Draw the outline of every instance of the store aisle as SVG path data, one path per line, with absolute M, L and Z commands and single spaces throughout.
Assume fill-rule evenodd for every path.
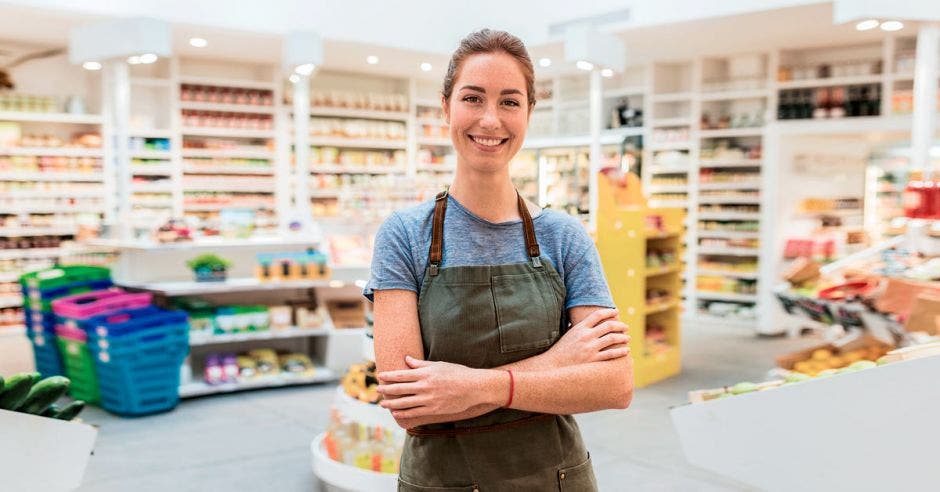
M 311 491 L 322 490 L 311 470 L 310 440 L 326 427 L 329 405 L 336 392 L 334 385 L 261 391 L 185 401 L 172 413 L 139 419 L 121 419 L 96 409 L 85 410 L 85 421 L 101 427 L 97 447 L 89 466 L 81 492 L 220 491 L 252 490 L 278 492 Z M 578 418 L 592 455 L 601 491 L 638 490 L 748 490 L 742 484 L 690 467 L 685 461 L 669 419 L 668 408 L 686 402 L 686 391 L 747 380 L 761 380 L 777 355 L 813 344 L 813 340 L 763 339 L 742 331 L 715 326 L 685 327 L 684 368 L 681 376 L 637 392 L 631 410 L 602 412 Z

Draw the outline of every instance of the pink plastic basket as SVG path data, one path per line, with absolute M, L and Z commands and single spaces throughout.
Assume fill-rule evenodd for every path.
M 88 337 L 86 332 L 76 327 L 69 326 L 65 324 L 58 324 L 55 328 L 55 333 L 57 337 L 65 339 L 83 342 L 87 342 Z
M 52 306 L 54 313 L 58 316 L 73 319 L 82 320 L 109 312 L 124 309 L 140 308 L 150 305 L 152 300 L 152 293 L 128 293 L 120 289 L 113 288 L 111 289 L 94 291 L 66 297 L 53 301 Z

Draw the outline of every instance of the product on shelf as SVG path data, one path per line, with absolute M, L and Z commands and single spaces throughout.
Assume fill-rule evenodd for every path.
M 708 145 L 703 147 L 700 151 L 700 157 L 703 161 L 716 160 L 714 161 L 746 159 L 751 160 L 756 160 L 762 158 L 762 145 L 758 142 L 752 142 L 741 139 L 713 139 L 708 142 Z M 703 165 L 707 165 L 706 161 Z
M 218 353 L 208 354 L 204 360 L 203 380 L 207 383 L 213 385 L 218 384 L 244 382 L 282 375 L 301 377 L 313 377 L 316 373 L 316 367 L 308 356 L 300 353 L 280 353 L 272 349 L 264 348 L 257 348 L 241 354 L 229 353 Z
M 404 167 L 407 163 L 407 153 L 402 150 L 391 151 L 363 150 L 342 149 L 334 147 L 319 147 L 313 146 L 310 153 L 310 162 L 315 165 L 323 165 L 327 164 L 349 166 L 391 166 Z
M 184 126 L 196 128 L 223 128 L 243 130 L 271 130 L 273 127 L 273 117 L 268 114 L 238 113 L 210 111 L 182 110 L 182 122 Z
M 738 279 L 717 276 L 703 275 L 696 276 L 696 284 L 698 292 L 713 293 L 722 293 L 751 295 L 756 294 L 757 290 L 756 282 L 752 280 Z
M 180 100 L 188 102 L 195 102 L 223 104 L 263 106 L 273 106 L 273 92 L 269 90 L 248 89 L 186 84 L 181 84 L 180 91 Z
M 332 137 L 350 139 L 369 139 L 395 141 L 404 141 L 407 137 L 407 128 L 405 122 L 332 118 L 311 118 L 309 131 L 311 137 Z
M 669 248 L 657 249 L 647 249 L 646 260 L 646 268 L 660 268 L 675 265 L 677 257 L 674 249 Z
M 753 128 L 762 127 L 765 122 L 765 109 L 761 108 L 756 110 L 748 112 L 739 112 L 731 113 L 724 111 L 719 112 L 716 114 L 709 111 L 703 111 L 701 116 L 700 125 L 702 130 L 741 128 Z
M 655 357 L 672 349 L 672 345 L 669 343 L 667 333 L 665 327 L 655 322 L 650 321 L 647 325 L 644 335 L 644 343 L 645 355 L 649 357 Z
M 879 83 L 878 84 L 854 85 L 840 87 L 825 87 L 813 89 L 804 89 L 784 90 L 780 91 L 778 107 L 778 119 L 782 120 L 793 119 L 811 119 L 874 116 L 880 115 L 881 96 Z
M 186 137 L 183 142 L 183 149 L 192 149 L 239 152 L 239 151 L 256 152 L 260 151 L 264 152 L 273 150 L 273 141 L 265 139 L 257 139 L 254 144 L 247 144 L 243 141 L 217 138 L 198 138 Z
M 700 169 L 700 183 L 753 183 L 758 187 L 760 177 L 759 172 L 746 172 L 723 169 Z
M 759 229 L 759 222 L 755 221 L 727 221 L 707 220 L 699 222 L 699 229 L 703 231 L 740 232 L 757 232 Z
M 382 111 L 403 112 L 408 111 L 408 99 L 406 95 L 393 93 L 359 92 L 332 90 L 324 90 L 312 89 L 310 95 L 310 101 L 312 107 L 344 108 L 365 110 Z
M 880 58 L 829 61 L 812 64 L 781 64 L 778 69 L 777 76 L 778 81 L 783 82 L 794 80 L 822 79 L 869 75 L 876 75 L 882 73 L 882 62 Z
M 165 138 L 130 137 L 129 151 L 169 151 L 171 147 L 170 139 Z
M 610 121 L 608 125 L 608 129 L 614 129 L 628 127 L 643 127 L 643 111 L 641 107 L 631 107 L 628 98 L 622 98 L 616 106 L 611 109 Z
M 311 248 L 304 252 L 278 253 L 257 253 L 256 277 L 263 281 L 299 280 L 303 279 L 312 280 L 330 279 L 331 271 L 328 265 L 328 256 L 324 253 Z
M 657 128 L 653 130 L 652 139 L 653 143 L 688 143 L 690 140 L 690 133 L 688 127 L 682 127 L 680 128 Z
M 0 92 L 0 111 L 29 112 L 48 113 L 61 112 L 65 102 L 56 97 L 9 92 Z

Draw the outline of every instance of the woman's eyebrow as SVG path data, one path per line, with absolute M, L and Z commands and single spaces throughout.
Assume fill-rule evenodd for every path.
M 479 86 L 471 85 L 466 85 L 462 87 L 461 86 L 461 90 L 470 90 L 482 93 L 487 93 L 485 89 Z M 517 94 L 523 94 L 521 90 L 517 89 L 505 89 L 500 92 L 500 95 Z

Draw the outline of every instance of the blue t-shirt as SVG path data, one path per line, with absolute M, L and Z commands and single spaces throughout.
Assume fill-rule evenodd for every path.
M 577 306 L 592 306 L 615 307 L 593 242 L 577 218 L 552 210 L 543 210 L 533 221 L 542 258 L 547 258 L 563 280 L 567 293 L 565 309 Z M 394 213 L 385 220 L 376 235 L 370 279 L 362 292 L 372 302 L 374 290 L 401 289 L 420 292 L 428 262 L 435 201 L 432 200 Z M 442 267 L 510 264 L 528 262 L 521 220 L 498 223 L 492 223 L 473 214 L 449 195 L 444 225 Z

